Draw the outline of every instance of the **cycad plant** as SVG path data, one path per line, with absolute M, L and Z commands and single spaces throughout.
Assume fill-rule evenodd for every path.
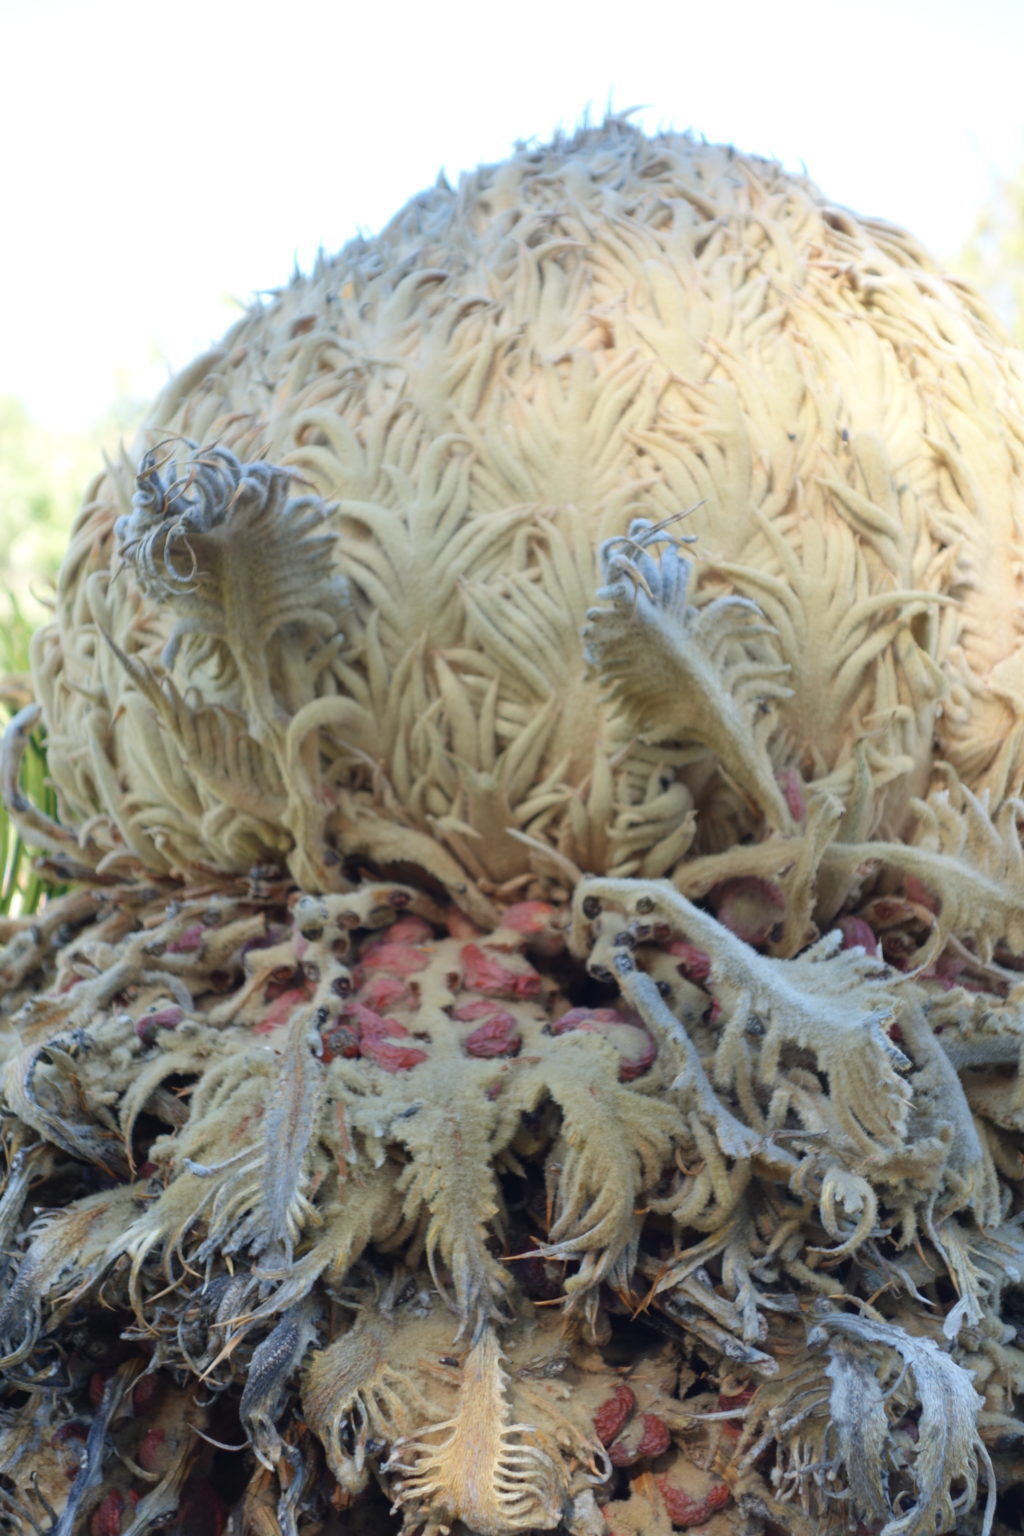
M 377 239 L 357 241 L 254 311 L 158 399 L 134 449 L 91 490 L 70 538 L 53 619 L 32 642 L 32 700 L 12 721 L 3 749 L 9 814 L 67 892 L 5 932 L 1 1351 L 0 1493 L 15 1529 L 138 1535 L 148 1530 L 401 1536 L 659 1536 L 698 1524 L 717 1536 L 907 1536 L 1014 1528 L 1021 1433 L 1022 995 L 1024 373 L 982 306 L 896 228 L 855 218 L 773 164 L 613 120 L 416 198 Z M 25 753 L 42 725 L 57 808 L 46 808 Z

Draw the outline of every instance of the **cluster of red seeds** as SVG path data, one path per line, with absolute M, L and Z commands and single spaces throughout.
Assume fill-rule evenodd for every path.
M 593 1420 L 596 1437 L 607 1448 L 612 1465 L 617 1468 L 630 1468 L 663 1455 L 672 1445 L 670 1429 L 659 1416 L 650 1412 L 637 1413 L 636 1395 L 627 1383 L 619 1383 L 609 1398 L 596 1410 Z M 671 1523 L 679 1529 L 700 1525 L 731 1501 L 731 1491 L 724 1482 L 712 1486 L 704 1496 L 697 1498 L 672 1484 L 666 1475 L 657 1477 L 655 1481 Z

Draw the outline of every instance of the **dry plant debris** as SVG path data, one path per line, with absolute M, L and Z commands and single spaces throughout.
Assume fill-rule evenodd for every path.
M 661 1536 L 696 1526 L 713 1536 L 924 1536 L 1017 1529 L 1023 1498 L 1024 1128 L 1024 648 L 1021 644 L 1024 373 L 982 306 L 895 228 L 857 219 L 775 165 L 613 120 L 416 198 L 377 239 L 357 241 L 254 311 L 159 398 L 137 446 L 92 487 L 71 539 L 53 620 L 33 642 L 34 696 L 3 742 L 4 802 L 68 894 L 0 929 L 3 1188 L 0 1198 L 0 1516 L 14 1532 L 292 1536 Z M 37 722 L 45 727 L 59 822 L 26 795 L 21 756 Z

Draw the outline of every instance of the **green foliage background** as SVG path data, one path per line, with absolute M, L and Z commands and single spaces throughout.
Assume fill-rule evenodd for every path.
M 33 867 L 30 855 L 9 819 L 0 806 L 0 916 L 36 912 L 50 889 Z M 29 642 L 34 626 L 30 616 L 22 609 L 13 593 L 5 591 L 6 618 L 0 631 L 0 704 L 4 716 L 3 723 L 29 700 L 27 676 Z M 56 812 L 55 797 L 46 782 L 45 749 L 39 736 L 32 738 L 23 764 L 22 783 L 29 796 L 50 814 Z
M 0 397 L 0 729 L 31 699 L 28 676 L 30 635 L 45 619 L 73 519 L 86 489 L 103 466 L 103 453 L 115 452 L 121 436 L 129 439 L 142 410 L 136 402 L 121 400 L 93 432 L 63 433 L 46 430 L 33 422 L 22 402 L 10 397 Z M 45 899 L 49 888 L 33 869 L 31 857 L 0 806 L 0 916 L 35 912 Z M 52 815 L 56 812 L 55 797 L 46 782 L 45 748 L 38 734 L 31 742 L 23 766 L 22 785 L 32 800 Z

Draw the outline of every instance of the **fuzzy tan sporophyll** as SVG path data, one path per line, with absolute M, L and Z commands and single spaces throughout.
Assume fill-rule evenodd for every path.
M 699 1524 L 712 1536 L 919 1536 L 1014 1529 L 1020 1486 L 1024 1173 L 1024 878 L 1019 604 L 1024 373 L 976 296 L 945 278 L 902 231 L 853 217 L 772 164 L 613 120 L 416 198 L 377 239 L 356 242 L 250 314 L 161 396 L 132 451 L 92 487 L 71 539 L 53 621 L 34 641 L 35 696 L 4 742 L 6 804 L 72 892 L 0 930 L 5 1184 L 0 1203 L 3 1500 L 16 1529 L 140 1536 L 159 1522 L 188 1534 L 209 1508 L 253 1536 L 659 1536 Z M 41 719 L 61 824 L 34 810 L 19 786 L 19 754 Z
M 947 281 L 904 233 L 828 206 L 811 185 L 730 150 L 614 126 L 533 151 L 415 199 L 376 240 L 357 241 L 251 313 L 159 398 L 132 454 L 92 488 L 64 566 L 55 622 L 38 637 L 34 666 L 54 778 L 85 863 L 174 874 L 288 858 L 300 884 L 340 889 L 338 855 L 409 859 L 488 895 L 566 888 L 575 871 L 670 878 L 684 860 L 795 825 L 780 781 L 858 800 L 856 837 L 904 837 L 943 760 L 967 786 L 1003 797 L 1022 778 L 1019 532 L 1022 502 L 1022 370 L 970 292 Z M 690 570 L 675 558 L 649 594 L 634 573 L 672 537 L 689 539 Z M 669 525 L 627 541 L 634 518 Z

